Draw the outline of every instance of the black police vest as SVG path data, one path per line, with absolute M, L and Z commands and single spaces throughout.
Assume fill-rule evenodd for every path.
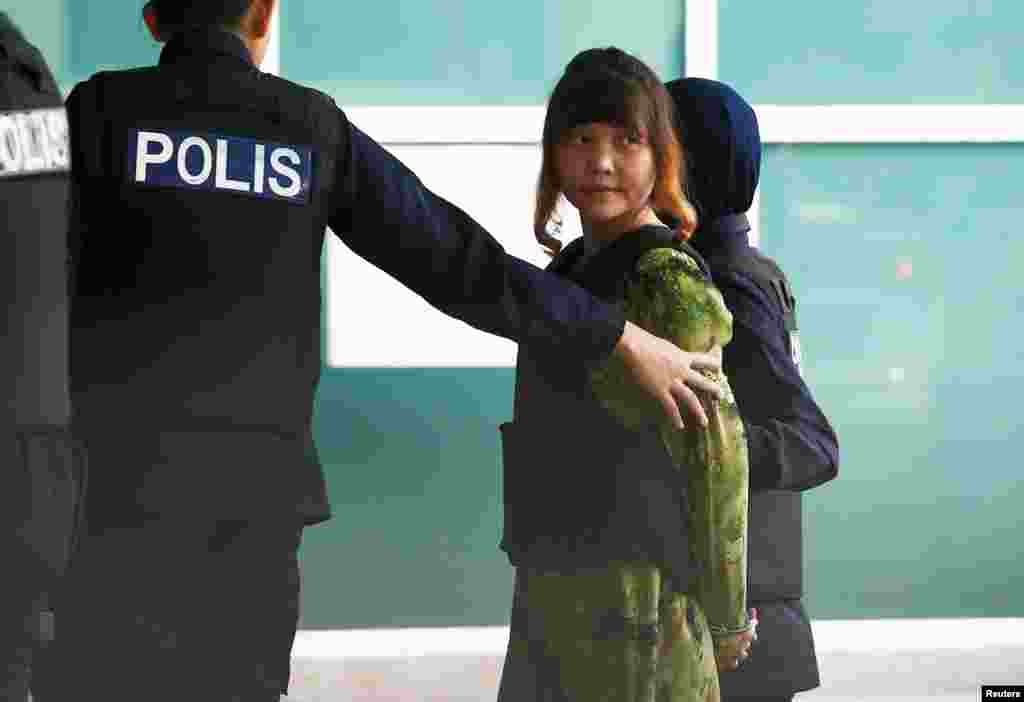
M 0 347 L 0 392 L 5 401 L 0 407 L 0 426 L 65 427 L 70 419 L 67 383 L 67 313 L 66 258 L 69 152 L 67 124 L 61 94 L 40 53 L 13 31 L 0 30 L 0 195 L 4 232 L 0 240 L 0 255 L 4 340 Z
M 66 246 L 68 219 L 68 173 L 70 166 L 68 128 L 61 94 L 41 54 L 10 23 L 0 11 L 0 208 L 4 231 L 0 239 L 0 280 L 4 321 L 0 357 L 0 393 L 5 401 L 0 407 L 0 526 L 5 572 L 5 597 L 16 603 L 23 595 L 35 600 L 63 572 L 71 552 L 84 478 L 84 455 L 70 434 L 67 355 L 67 317 Z
M 797 599 L 803 596 L 802 497 L 799 492 L 768 490 L 751 493 L 749 503 L 748 564 L 748 597 L 752 602 L 782 599 Z M 768 298 L 777 304 L 783 318 L 790 352 L 797 362 L 799 352 L 795 311 L 796 302 L 787 279 L 780 267 L 773 260 L 748 247 L 749 255 L 736 255 L 733 251 L 709 254 L 707 262 L 715 276 L 731 270 L 741 273 L 754 282 Z M 729 370 L 726 366 L 724 370 L 728 376 Z
M 600 406 L 590 390 L 582 362 L 535 356 L 528 347 L 520 347 L 517 365 L 514 421 L 502 425 L 504 509 L 503 547 L 513 565 L 559 570 L 602 565 L 611 560 L 639 560 L 661 564 L 686 588 L 696 570 L 689 553 L 685 481 L 671 461 L 654 430 L 628 431 Z M 671 247 L 684 250 L 703 266 L 701 256 L 663 227 L 648 227 L 626 235 L 598 253 L 581 270 L 568 276 L 597 296 L 609 301 L 622 301 L 628 276 L 633 275 L 637 259 L 650 248 Z M 565 275 L 580 257 L 582 240 L 577 240 L 552 262 L 548 269 Z
M 753 249 L 749 249 L 749 255 L 733 256 L 719 260 L 713 256 L 708 259 L 715 270 L 730 269 L 744 274 L 756 284 L 768 298 L 777 304 L 782 316 L 786 335 L 785 342 L 792 357 L 799 370 L 800 362 L 800 353 L 796 315 L 796 301 L 787 278 L 776 262 Z
M 298 513 L 312 523 L 329 517 L 324 481 L 311 437 L 312 401 L 321 370 L 321 252 L 336 175 L 343 116 L 331 100 L 317 92 L 261 72 L 245 60 L 240 40 L 224 32 L 195 32 L 170 41 L 157 67 L 99 74 L 77 87 L 68 102 L 73 142 L 82 158 L 74 166 L 83 186 L 76 220 L 80 225 L 72 322 L 72 390 L 77 420 L 90 440 L 95 494 L 110 514 L 131 504 L 149 511 L 188 510 L 230 518 L 269 513 Z M 104 478 L 106 462 L 142 466 L 145 470 Z

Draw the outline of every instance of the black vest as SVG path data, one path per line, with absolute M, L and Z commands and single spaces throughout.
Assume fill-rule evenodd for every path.
M 67 383 L 67 320 L 66 255 L 69 159 L 67 125 L 61 94 L 40 53 L 14 30 L 0 27 L 0 198 L 4 233 L 0 240 L 0 305 L 3 309 L 3 342 L 0 346 L 0 395 L 5 399 L 0 408 L 0 426 L 65 427 L 70 419 Z
M 743 256 L 731 251 L 711 253 L 707 258 L 713 274 L 728 271 L 735 271 L 743 274 L 755 283 L 758 287 L 773 303 L 777 304 L 782 315 L 784 328 L 787 333 L 785 341 L 796 366 L 800 367 L 798 332 L 796 313 L 796 301 L 787 278 L 776 262 L 750 247 Z
M 797 599 L 803 596 L 802 503 L 801 492 L 766 490 L 751 493 L 749 501 L 748 562 L 748 597 L 752 602 L 781 599 Z M 740 272 L 754 283 L 782 312 L 790 353 L 798 356 L 797 326 L 795 312 L 796 302 L 785 274 L 775 262 L 750 246 L 743 249 L 728 248 L 708 252 L 706 259 L 714 278 L 730 272 Z M 757 392 L 757 388 L 740 388 L 734 384 L 733 389 L 738 398 L 742 415 L 742 398 L 745 394 Z M 725 374 L 730 375 L 728 346 L 723 363 Z M 745 215 L 730 217 L 745 225 Z
M 502 426 L 503 451 L 504 527 L 502 545 L 512 564 L 556 570 L 601 565 L 615 559 L 649 561 L 663 566 L 686 588 L 695 571 L 689 552 L 685 479 L 670 460 L 653 426 L 649 430 L 629 431 L 601 407 L 590 390 L 583 363 L 540 356 L 521 346 L 517 363 L 514 421 Z M 619 239 L 596 254 L 581 270 L 568 273 L 582 253 L 582 239 L 572 243 L 551 263 L 549 270 L 566 275 L 603 300 L 620 302 L 639 256 L 652 248 L 673 247 L 684 250 L 703 266 L 701 256 L 663 227 L 645 227 Z
M 94 494 L 108 514 L 138 508 L 148 511 L 189 510 L 225 518 L 294 512 L 313 523 L 329 516 L 325 486 L 311 436 L 312 401 L 321 370 L 321 253 L 345 119 L 331 100 L 322 94 L 257 70 L 239 38 L 217 30 L 178 35 L 165 47 L 157 67 L 98 74 L 76 88 L 68 102 L 76 178 L 83 184 L 74 223 L 76 271 L 72 327 L 72 390 L 77 422 L 88 436 L 94 470 Z
M 10 23 L 0 11 L 0 209 L 3 233 L 0 237 L 0 286 L 4 321 L 0 355 L 0 459 L 0 552 L 4 553 L 5 595 L 13 603 L 35 600 L 64 569 L 72 549 L 74 528 L 84 476 L 84 457 L 68 432 L 67 323 L 66 245 L 68 214 L 68 173 L 70 166 L 67 122 L 61 94 L 41 54 Z

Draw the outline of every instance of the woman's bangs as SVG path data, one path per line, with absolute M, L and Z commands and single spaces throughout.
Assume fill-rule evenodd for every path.
M 623 79 L 606 75 L 582 77 L 566 88 L 556 105 L 552 105 L 553 111 L 561 117 L 558 132 L 560 138 L 572 129 L 581 125 L 593 123 L 604 123 L 626 128 L 646 131 L 650 122 L 651 107 L 645 93 L 638 87 Z

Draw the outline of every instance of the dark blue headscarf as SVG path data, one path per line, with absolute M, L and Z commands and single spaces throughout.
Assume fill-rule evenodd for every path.
M 687 78 L 670 81 L 666 86 L 676 108 L 677 130 L 686 155 L 688 195 L 697 209 L 699 217 L 698 233 L 712 228 L 716 220 L 732 215 L 740 215 L 749 211 L 758 182 L 761 158 L 761 143 L 756 115 L 750 105 L 734 90 L 721 82 L 698 78 Z

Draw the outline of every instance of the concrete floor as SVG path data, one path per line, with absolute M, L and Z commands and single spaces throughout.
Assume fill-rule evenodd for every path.
M 1024 620 L 1002 620 L 996 630 L 957 620 L 918 626 L 877 622 L 815 623 L 823 687 L 797 696 L 798 702 L 979 702 L 981 684 L 1024 684 Z M 494 702 L 502 664 L 500 638 L 495 631 L 479 654 L 453 651 L 431 652 L 412 640 L 398 656 L 381 656 L 368 639 L 349 655 L 320 655 L 304 657 L 302 647 L 297 646 L 289 702 Z
M 893 620 L 814 623 L 823 687 L 797 696 L 798 702 L 980 702 L 982 684 L 1024 685 L 1024 619 L 996 620 Z M 294 651 L 290 695 L 281 702 L 494 702 L 499 682 L 508 629 L 492 627 L 470 630 L 427 630 L 328 632 L 300 632 Z

